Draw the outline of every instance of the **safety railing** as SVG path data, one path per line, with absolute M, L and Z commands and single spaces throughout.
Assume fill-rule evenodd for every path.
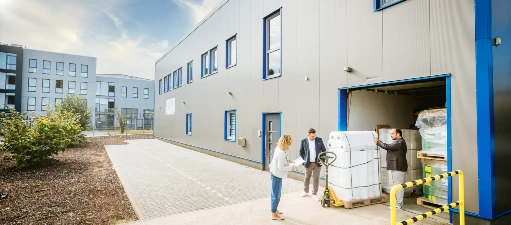
M 391 225 L 407 225 L 412 224 L 418 221 L 425 219 L 434 215 L 450 209 L 459 206 L 460 225 L 465 225 L 465 221 L 464 186 L 464 176 L 462 170 L 458 170 L 442 174 L 413 181 L 402 184 L 396 185 L 391 189 L 390 197 L 391 219 Z M 433 181 L 455 176 L 455 175 L 459 175 L 459 201 L 457 201 L 433 210 L 411 218 L 406 220 L 396 224 L 396 194 L 399 190 L 422 184 Z

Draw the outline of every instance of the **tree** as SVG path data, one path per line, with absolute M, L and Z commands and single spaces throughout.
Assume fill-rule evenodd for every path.
M 120 127 L 120 130 L 121 134 L 124 134 L 126 125 L 126 118 L 121 114 L 122 113 L 118 111 L 117 106 L 115 109 L 115 114 L 116 112 L 118 122 Z
M 90 124 L 90 120 L 92 116 L 92 110 L 87 107 L 87 104 L 86 99 L 80 96 L 76 95 L 67 95 L 60 104 L 60 106 L 63 110 L 71 113 L 77 116 L 82 131 L 88 129 Z

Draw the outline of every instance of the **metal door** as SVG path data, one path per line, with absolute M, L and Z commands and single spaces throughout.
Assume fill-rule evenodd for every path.
M 273 155 L 274 150 L 277 146 L 278 141 L 281 136 L 281 131 L 280 114 L 267 114 L 265 117 L 265 131 L 264 129 L 265 135 L 264 134 L 265 140 L 265 148 L 264 146 L 266 160 L 265 158 L 265 170 L 269 170 L 269 165 L 271 162 Z

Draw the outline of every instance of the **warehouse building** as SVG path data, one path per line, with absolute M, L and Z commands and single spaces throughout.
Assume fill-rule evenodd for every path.
M 209 15 L 189 34 L 155 63 L 155 87 L 157 91 L 155 109 L 155 136 L 189 148 L 265 170 L 279 136 L 284 133 L 293 135 L 294 147 L 289 153 L 290 158 L 296 158 L 299 140 L 306 137 L 308 128 L 314 127 L 326 141 L 331 131 L 347 131 L 375 130 L 375 126 L 383 124 L 401 128 L 411 128 L 416 124 L 418 113 L 425 109 L 445 108 L 446 134 L 446 170 L 462 170 L 465 174 L 465 201 L 469 224 L 509 224 L 511 220 L 511 200 L 504 198 L 511 176 L 506 174 L 509 138 L 511 105 L 507 99 L 511 90 L 511 49 L 509 42 L 511 23 L 508 13 L 511 7 L 507 0 L 335 0 L 313 1 L 271 0 L 250 1 L 228 0 Z M 458 184 L 456 176 L 448 185 L 448 202 L 458 200 Z M 457 209 L 453 209 L 451 218 L 455 223 L 459 217 Z

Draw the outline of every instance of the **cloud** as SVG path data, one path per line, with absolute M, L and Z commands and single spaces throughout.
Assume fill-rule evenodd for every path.
M 197 24 L 213 10 L 217 7 L 222 3 L 226 1 L 224 0 L 203 0 L 201 4 L 195 1 L 191 0 L 170 0 L 179 6 L 189 11 L 190 15 L 194 22 L 194 24 Z
M 168 41 L 151 38 L 146 34 L 140 34 L 126 30 L 124 26 L 122 7 L 131 0 L 90 0 L 86 1 L 76 0 L 61 1 L 57 0 L 25 0 L 21 1 L 9 0 L 0 0 L 0 43 L 21 44 L 31 49 L 97 57 L 97 73 L 116 73 L 148 78 L 154 78 L 154 63 L 164 52 L 168 47 Z

